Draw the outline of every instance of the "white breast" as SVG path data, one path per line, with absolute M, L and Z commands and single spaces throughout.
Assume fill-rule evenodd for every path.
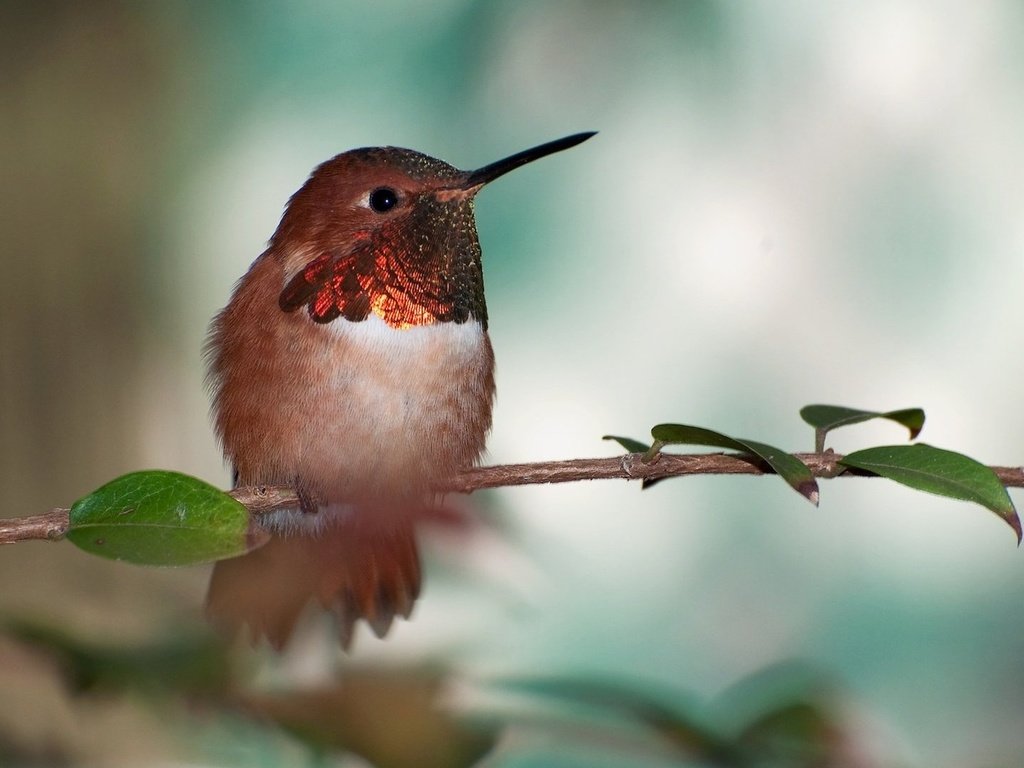
M 377 315 L 370 314 L 365 320 L 354 322 L 339 318 L 329 323 L 317 326 L 344 341 L 348 342 L 398 365 L 411 365 L 421 359 L 424 353 L 434 349 L 443 350 L 447 363 L 469 362 L 481 353 L 485 340 L 485 334 L 479 322 L 472 321 L 463 323 L 439 323 L 403 329 L 393 328 Z
M 489 425 L 493 391 L 493 357 L 488 337 L 479 322 L 445 323 L 402 329 L 394 329 L 374 315 L 355 323 L 340 318 L 317 328 L 331 337 L 318 364 L 313 412 L 303 415 L 321 426 L 306 433 L 312 436 L 302 450 L 322 457 L 315 470 L 307 467 L 302 474 L 325 497 L 343 499 L 353 495 L 403 495 L 406 488 L 416 488 L 474 463 L 482 452 Z

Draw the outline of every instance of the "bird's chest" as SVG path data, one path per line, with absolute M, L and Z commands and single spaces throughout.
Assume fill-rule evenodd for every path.
M 358 323 L 339 319 L 323 325 L 308 323 L 295 338 L 283 337 L 281 342 L 302 352 L 303 364 L 291 370 L 273 370 L 266 385 L 281 395 L 273 427 L 280 437 L 275 465 L 286 474 L 290 472 L 314 494 L 328 499 L 401 494 L 419 489 L 478 460 L 490 425 L 493 394 L 493 357 L 487 335 L 478 322 L 442 323 L 399 330 L 372 316 Z
M 485 335 L 478 323 L 449 323 L 409 328 L 401 330 L 390 327 L 372 315 L 366 320 L 354 323 L 340 320 L 316 328 L 324 337 L 319 354 L 312 358 L 310 375 L 315 379 L 318 396 L 311 415 L 333 436 L 390 442 L 399 437 L 415 440 L 439 421 L 456 418 L 455 412 L 470 406 L 459 396 L 473 389 L 477 380 L 489 366 Z

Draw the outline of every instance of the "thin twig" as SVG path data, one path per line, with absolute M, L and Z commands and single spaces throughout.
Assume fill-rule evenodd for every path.
M 62 539 L 66 533 L 69 525 L 69 510 L 64 508 L 55 508 L 44 514 L 25 517 L 0 520 L 0 544 L 7 544 L 31 540 L 45 540 L 54 541 Z
M 606 479 L 640 480 L 648 482 L 685 475 L 759 475 L 767 473 L 765 468 L 754 459 L 733 454 L 680 454 L 662 453 L 646 464 L 641 453 L 613 457 L 488 466 L 469 469 L 438 485 L 435 490 L 441 493 L 471 493 L 478 490 L 502 487 Z M 69 524 L 67 509 L 57 508 L 40 515 L 0 520 L 0 545 L 32 540 L 58 540 L 64 537 Z M 295 508 L 299 502 L 294 489 L 287 486 L 241 487 L 229 492 L 255 516 L 283 509 Z M 797 454 L 816 477 L 827 478 L 862 474 L 839 465 L 842 456 L 831 451 Z M 992 469 L 1006 487 L 1024 487 L 1024 468 L 993 466 Z

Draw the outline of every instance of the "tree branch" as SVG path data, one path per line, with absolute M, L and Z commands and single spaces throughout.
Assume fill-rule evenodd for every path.
M 56 541 L 62 539 L 66 533 L 69 525 L 69 509 L 61 508 L 55 508 L 49 512 L 43 514 L 25 517 L 5 519 L 0 520 L 0 544 L 9 544 L 21 541 L 36 540 L 43 540 Z
M 471 493 L 478 490 L 502 487 L 606 479 L 640 480 L 648 483 L 666 478 L 689 475 L 754 475 L 769 474 L 755 458 L 732 454 L 682 454 L 660 453 L 652 461 L 643 462 L 643 454 L 627 454 L 615 457 L 487 466 L 468 469 L 434 488 L 438 493 Z M 0 520 L 0 545 L 32 540 L 56 541 L 64 537 L 69 525 L 69 509 L 57 508 L 40 515 Z M 255 516 L 283 509 L 295 508 L 299 503 L 294 489 L 287 486 L 241 487 L 229 492 Z M 864 474 L 839 465 L 842 455 L 830 451 L 795 454 L 819 479 Z M 1006 487 L 1024 487 L 1024 468 L 993 466 L 992 469 Z

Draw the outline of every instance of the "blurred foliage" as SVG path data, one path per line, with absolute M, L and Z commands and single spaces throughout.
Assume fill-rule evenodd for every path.
M 152 644 L 135 647 L 122 647 L 85 641 L 68 632 L 41 624 L 25 621 L 8 621 L 3 624 L 2 631 L 10 637 L 49 657 L 56 665 L 69 692 L 76 694 L 115 695 L 132 689 L 157 697 L 180 695 L 210 699 L 225 696 L 232 678 L 232 665 L 226 648 L 210 635 L 171 637 Z
M 347 671 L 335 686 L 303 690 L 240 694 L 231 705 L 249 716 L 273 723 L 289 732 L 316 752 L 342 751 L 358 754 L 380 768 L 454 768 L 473 765 L 493 748 L 500 730 L 495 724 L 475 725 L 445 709 L 441 698 L 446 674 L 420 669 L 395 669 L 363 667 Z
M 178 711 L 178 730 L 199 728 L 209 735 L 190 744 L 209 760 L 244 751 L 245 744 L 232 745 L 232 739 L 247 740 L 248 729 L 227 728 L 215 737 L 214 725 L 242 717 L 261 727 L 275 726 L 306 747 L 310 762 L 355 753 L 379 768 L 459 768 L 475 765 L 515 731 L 516 742 L 551 741 L 561 756 L 585 755 L 597 744 L 626 763 L 633 759 L 733 768 L 859 765 L 848 754 L 851 742 L 842 689 L 825 675 L 802 665 L 781 664 L 745 679 L 707 704 L 651 681 L 608 682 L 599 677 L 506 677 L 475 681 L 441 665 L 381 666 L 350 662 L 340 665 L 333 679 L 313 685 L 261 686 L 251 679 L 256 657 L 251 650 L 229 648 L 211 634 L 162 638 L 149 644 L 123 646 L 85 641 L 66 631 L 27 621 L 7 621 L 1 632 L 36 655 L 50 660 L 68 692 L 76 698 L 116 699 L 141 693 L 139 703 L 167 716 Z M 5 765 L 76 764 L 76 756 L 35 753 L 0 725 L 0 757 Z M 468 685 L 476 694 L 458 696 Z

